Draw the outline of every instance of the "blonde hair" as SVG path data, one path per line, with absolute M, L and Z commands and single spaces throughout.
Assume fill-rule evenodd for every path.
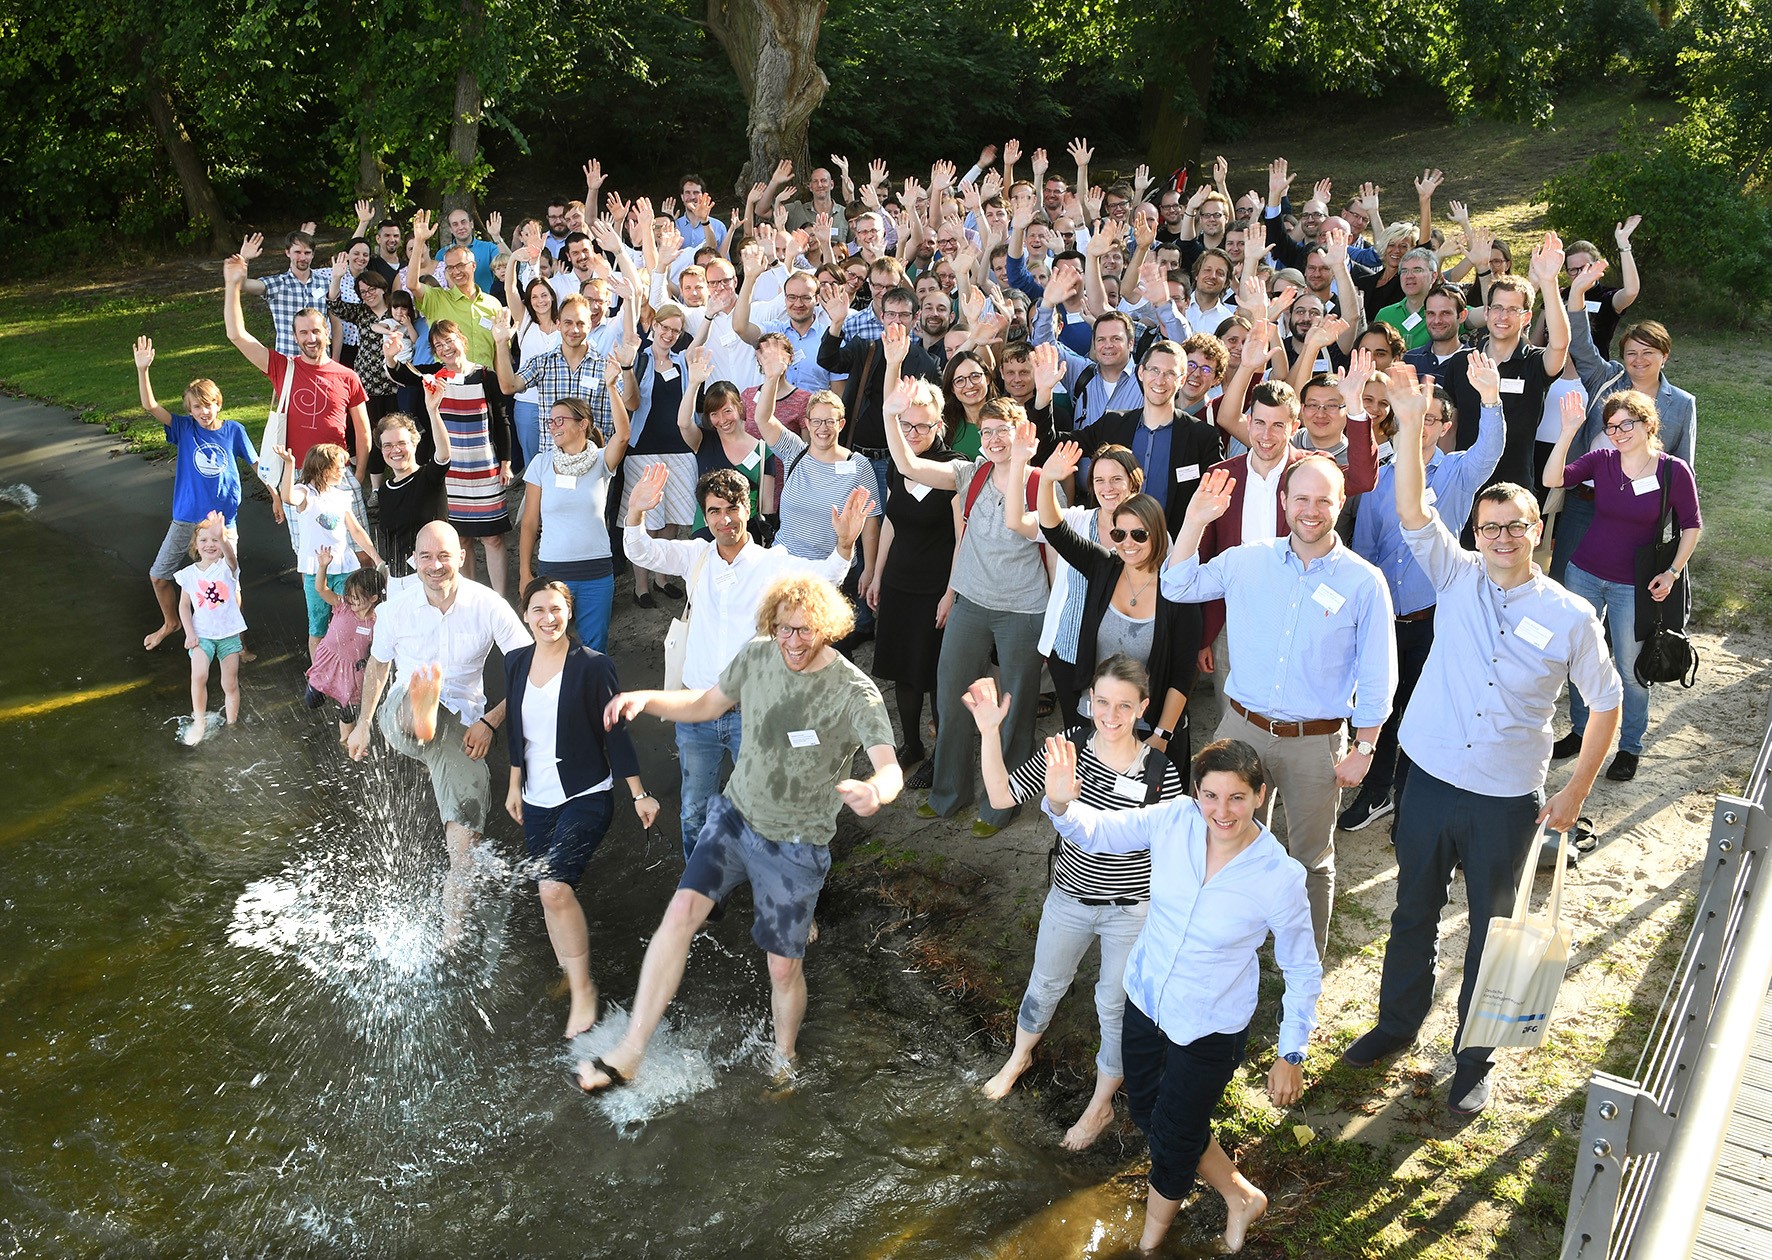
M 183 397 L 188 407 L 195 402 L 209 402 L 219 409 L 223 402 L 222 392 L 215 382 L 207 378 L 196 378 L 187 385 Z
M 845 407 L 841 397 L 830 389 L 821 389 L 811 394 L 806 405 L 806 414 L 809 420 L 812 408 L 822 405 L 826 405 L 832 408 L 834 416 L 840 426 L 846 417 Z
M 804 612 L 808 625 L 823 642 L 832 643 L 847 637 L 854 628 L 854 611 L 835 585 L 821 577 L 809 574 L 799 574 L 778 579 L 764 593 L 758 608 L 756 627 L 760 636 L 773 638 L 779 625 L 788 613 L 797 609 Z

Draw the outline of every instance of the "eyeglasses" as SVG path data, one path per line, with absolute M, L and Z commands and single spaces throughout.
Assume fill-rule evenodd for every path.
M 1171 369 L 1150 369 L 1145 369 L 1152 379 L 1160 382 L 1172 384 L 1181 379 L 1183 374 Z
M 1346 409 L 1346 402 L 1339 400 L 1325 402 L 1321 401 L 1303 403 L 1300 410 L 1326 413 L 1330 413 Z
M 780 625 L 775 628 L 774 634 L 778 641 L 786 642 L 798 638 L 807 641 L 813 640 L 817 635 L 817 630 L 809 626 Z
M 1212 375 L 1216 373 L 1215 365 L 1190 363 L 1186 366 L 1186 375 L 1191 377 L 1197 375 Z
M 1300 221 L 1311 220 L 1323 220 L 1327 217 L 1324 213 L 1306 211 L 1300 217 Z
M 549 415 L 547 422 L 550 427 L 558 427 L 577 422 L 577 417 L 568 414 L 566 415 Z
M 1401 274 L 1405 274 L 1419 276 L 1432 274 L 1429 268 L 1421 267 L 1407 267 L 1400 269 Z
M 835 430 L 841 427 L 841 421 L 831 418 L 809 419 L 807 423 L 810 429 L 819 430 Z
M 1150 536 L 1149 531 L 1143 528 L 1133 528 L 1129 530 L 1121 528 L 1110 528 L 1109 534 L 1110 539 L 1116 543 L 1123 543 L 1129 535 L 1133 542 L 1142 544 L 1148 541 Z
M 983 372 L 957 373 L 952 379 L 953 386 L 969 386 L 982 385 L 988 380 Z
M 1491 316 L 1500 316 L 1504 315 L 1517 317 L 1524 314 L 1524 307 L 1517 308 L 1507 305 L 1503 305 L 1492 302 L 1485 307 Z
M 736 282 L 732 277 L 710 280 L 706 282 L 709 289 L 715 289 L 732 288 Z
M 1604 432 L 1608 435 L 1614 435 L 1633 431 L 1638 422 L 1633 416 L 1613 422 L 1604 423 Z
M 899 426 L 902 432 L 911 437 L 920 437 L 933 431 L 935 426 L 930 424 L 913 422 L 901 420 Z
M 1505 530 L 1508 537 L 1516 539 L 1526 536 L 1534 523 L 1520 520 L 1503 523 L 1487 522 L 1473 527 L 1475 533 L 1487 540 L 1497 540 Z
M 995 426 L 987 428 L 980 428 L 980 438 L 987 440 L 1008 440 L 1012 434 L 1012 430 L 1008 427 L 1002 426 Z

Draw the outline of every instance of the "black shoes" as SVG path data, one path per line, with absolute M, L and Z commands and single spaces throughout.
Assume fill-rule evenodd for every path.
M 1485 1109 L 1491 1097 L 1490 1070 L 1493 1064 L 1485 1063 L 1474 1067 L 1468 1067 L 1462 1064 L 1457 1067 L 1448 1090 L 1449 1107 L 1454 1114 L 1462 1116 L 1476 1115 Z
M 651 591 L 636 594 L 634 602 L 637 607 L 645 609 L 652 609 L 656 607 L 656 602 Z
M 1616 753 L 1612 762 L 1606 772 L 1606 778 L 1611 781 L 1624 782 L 1631 781 L 1636 775 L 1639 763 L 1639 754 L 1621 750 Z
M 1363 1035 L 1345 1049 L 1340 1056 L 1342 1062 L 1356 1068 L 1367 1068 L 1375 1066 L 1381 1060 L 1412 1046 L 1415 1038 L 1388 1034 L 1376 1027 Z
M 1352 832 L 1361 830 L 1375 820 L 1394 811 L 1394 801 L 1391 793 L 1387 791 L 1376 797 L 1371 797 L 1362 791 L 1350 806 L 1340 814 L 1337 823 L 1339 829 Z
M 1575 757 L 1579 754 L 1583 738 L 1583 734 L 1572 731 L 1570 733 L 1558 739 L 1553 746 L 1551 757 L 1552 761 L 1560 761 Z

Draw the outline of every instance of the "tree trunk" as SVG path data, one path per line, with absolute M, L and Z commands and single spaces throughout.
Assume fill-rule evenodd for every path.
M 1193 93 L 1194 108 L 1187 109 L 1178 105 L 1175 92 L 1166 75 L 1154 75 L 1148 80 L 1145 92 L 1147 144 L 1147 161 L 1159 183 L 1166 179 L 1170 171 L 1197 162 L 1204 141 L 1208 100 L 1212 82 L 1217 41 L 1207 40 L 1190 49 L 1174 49 L 1176 56 L 1170 64 L 1179 64 Z
M 749 106 L 748 158 L 734 189 L 742 198 L 756 182 L 766 182 L 781 158 L 793 161 L 795 180 L 803 185 L 811 170 L 807 134 L 810 120 L 828 88 L 828 80 L 815 60 L 822 19 L 826 10 L 825 0 L 708 0 L 708 25 L 725 52 L 745 92 Z
M 152 63 L 148 49 L 138 50 L 147 107 L 152 123 L 179 179 L 189 218 L 194 223 L 206 223 L 211 233 L 211 244 L 218 253 L 230 254 L 238 248 L 239 238 L 225 213 L 209 179 L 205 165 L 177 115 L 166 84 L 157 66 Z
M 460 0 L 462 32 L 459 44 L 465 58 L 457 74 L 449 147 L 453 167 L 442 195 L 442 209 L 445 215 L 457 209 L 466 209 L 471 215 L 475 214 L 473 180 L 478 157 L 478 136 L 484 105 L 477 70 L 473 60 L 485 20 L 484 0 Z
M 366 115 L 364 122 L 360 124 L 357 139 L 358 170 L 355 190 L 357 198 L 373 200 L 377 219 L 386 216 L 389 206 L 384 170 L 380 160 L 378 139 L 368 124 Z

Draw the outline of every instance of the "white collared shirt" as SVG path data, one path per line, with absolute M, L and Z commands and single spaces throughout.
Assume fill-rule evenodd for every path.
M 506 654 L 533 641 L 512 607 L 487 586 L 460 576 L 454 602 L 444 611 L 429 602 L 427 587 L 415 579 L 382 603 L 376 618 L 370 654 L 378 661 L 392 665 L 396 683 L 403 685 L 417 668 L 436 662 L 443 668 L 442 705 L 468 726 L 481 719 L 487 707 L 483 684 L 484 665 L 494 643 Z
M 1278 521 L 1280 484 L 1287 465 L 1287 459 L 1283 458 L 1266 478 L 1256 472 L 1251 462 L 1246 460 L 1246 474 L 1242 512 L 1242 526 L 1241 541 L 1250 542 L 1276 539 L 1279 535 Z
M 624 533 L 624 550 L 629 562 L 651 571 L 689 577 L 701 556 L 707 556 L 688 595 L 690 602 L 689 632 L 684 661 L 683 686 L 691 691 L 714 687 L 728 664 L 756 634 L 756 615 L 766 589 L 778 578 L 795 573 L 813 573 L 840 584 L 852 565 L 838 550 L 817 561 L 796 558 L 783 547 L 762 548 L 754 540 L 748 541 L 730 563 L 721 558 L 713 541 L 655 539 L 641 526 L 626 526 Z

